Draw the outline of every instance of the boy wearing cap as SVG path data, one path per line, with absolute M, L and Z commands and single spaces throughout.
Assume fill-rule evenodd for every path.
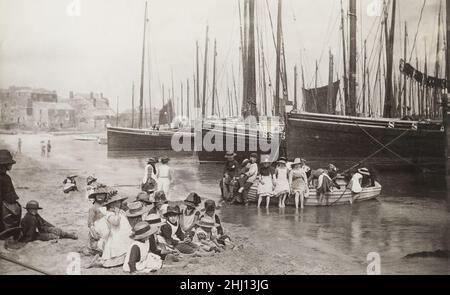
M 16 163 L 11 154 L 8 150 L 0 150 L 0 233 L 8 229 L 19 226 L 22 212 L 20 204 L 18 202 L 19 198 L 15 191 L 14 186 L 10 177 L 7 172 L 11 170 L 13 165 Z
M 235 159 L 236 154 L 233 152 L 227 152 L 225 155 L 226 161 L 223 174 L 224 175 L 222 181 L 222 196 L 225 201 L 228 201 L 232 199 L 234 191 L 235 183 L 234 179 L 238 177 L 239 169 L 240 169 L 239 164 Z
M 38 213 L 38 210 L 42 210 L 37 201 L 32 200 L 27 203 L 25 208 L 27 211 L 21 222 L 22 232 L 23 234 L 20 241 L 25 243 L 30 242 L 37 240 L 46 241 L 60 239 L 64 238 L 71 239 L 79 239 L 75 233 L 69 233 L 62 230 L 54 226 L 41 217 Z

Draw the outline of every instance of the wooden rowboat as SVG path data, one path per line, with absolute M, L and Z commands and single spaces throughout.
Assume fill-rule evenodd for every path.
M 338 180 L 338 184 L 341 185 L 341 189 L 334 189 L 332 192 L 328 193 L 323 197 L 322 202 L 320 202 L 320 197 L 317 193 L 316 189 L 310 189 L 308 197 L 304 200 L 304 206 L 323 206 L 346 205 L 350 205 L 351 198 L 353 198 L 353 203 L 365 201 L 375 199 L 380 195 L 382 187 L 378 182 L 375 182 L 375 186 L 371 187 L 363 188 L 362 192 L 358 194 L 353 194 L 349 188 L 348 188 Z M 258 199 L 256 195 L 257 189 L 257 185 L 254 185 L 251 189 L 249 196 L 249 200 L 252 202 L 257 202 Z M 291 195 L 288 199 L 287 197 L 285 204 L 288 206 L 294 206 L 295 202 L 294 195 Z M 271 204 L 278 204 L 278 197 L 271 197 Z M 265 198 L 264 196 L 262 204 L 266 205 L 265 204 Z

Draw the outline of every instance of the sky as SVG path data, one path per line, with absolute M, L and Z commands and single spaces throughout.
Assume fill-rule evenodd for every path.
M 0 88 L 6 88 L 12 85 L 19 86 L 41 87 L 56 91 L 60 97 L 67 98 L 71 90 L 78 92 L 101 92 L 110 99 L 113 107 L 119 97 L 119 110 L 130 108 L 133 81 L 135 85 L 135 95 L 139 98 L 145 0 L 0 0 Z M 213 49 L 215 38 L 217 42 L 217 89 L 221 107 L 226 106 L 227 88 L 233 88 L 233 69 L 239 93 L 242 79 L 239 75 L 240 67 L 239 36 L 239 0 L 148 0 L 147 49 L 145 67 L 144 101 L 148 101 L 150 83 L 152 105 L 158 107 L 162 105 L 162 83 L 166 90 L 172 87 L 173 76 L 175 95 L 179 97 L 182 83 L 185 91 L 187 78 L 191 88 L 191 100 L 195 60 L 196 41 L 199 41 L 201 62 L 200 66 L 202 79 L 205 36 L 206 25 L 209 25 L 208 91 L 212 91 Z M 293 65 L 304 66 L 306 86 L 313 86 L 315 61 L 319 61 L 318 85 L 328 84 L 328 50 L 335 55 L 335 72 L 342 73 L 342 51 L 340 27 L 340 0 L 283 0 L 283 27 L 286 51 L 289 92 L 293 92 Z M 429 66 L 435 61 L 438 9 L 440 0 L 426 0 L 420 25 L 417 30 L 423 0 L 398 0 L 396 28 L 396 60 L 403 54 L 402 43 L 404 21 L 408 23 L 409 47 L 416 41 L 417 54 L 422 64 L 426 41 Z M 270 13 L 275 31 L 277 0 L 256 0 L 256 15 L 257 29 L 264 47 L 269 78 L 273 81 L 275 74 L 275 49 L 269 14 Z M 380 0 L 358 0 L 358 49 L 361 50 L 362 40 L 367 39 L 368 55 L 376 43 L 372 40 L 380 20 L 373 8 L 378 6 Z M 343 0 L 343 4 L 346 11 L 347 0 Z

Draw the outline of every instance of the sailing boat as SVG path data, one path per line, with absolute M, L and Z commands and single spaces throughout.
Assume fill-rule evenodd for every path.
M 390 34 L 386 34 L 387 46 L 387 56 L 386 95 L 384 114 L 388 118 L 356 117 L 356 23 L 356 0 L 349 0 L 350 32 L 350 42 L 349 81 L 347 82 L 346 75 L 344 71 L 344 90 L 346 98 L 346 115 L 334 115 L 334 109 L 330 112 L 310 109 L 306 108 L 306 112 L 295 111 L 288 114 L 286 130 L 287 146 L 287 154 L 289 158 L 302 157 L 321 164 L 333 162 L 344 167 L 350 163 L 358 165 L 363 163 L 380 167 L 393 166 L 397 167 L 401 164 L 405 164 L 409 167 L 413 166 L 423 171 L 426 168 L 441 169 L 445 160 L 445 150 L 447 143 L 445 139 L 445 130 L 446 120 L 416 120 L 396 118 L 392 118 L 395 112 L 392 89 L 392 72 L 396 1 L 392 0 L 392 24 L 390 30 Z M 313 89 L 313 95 L 305 95 L 305 99 L 310 100 L 323 101 L 319 94 L 327 95 L 327 92 L 322 89 Z M 345 63 L 345 49 L 344 51 L 344 65 Z
M 236 160 L 241 160 L 249 157 L 251 153 L 263 154 L 270 155 L 273 162 L 277 159 L 280 151 L 279 149 L 282 139 L 282 131 L 284 124 L 277 119 L 269 118 L 265 120 L 260 120 L 258 116 L 256 94 L 256 75 L 255 62 L 256 58 L 255 49 L 255 0 L 244 0 L 244 21 L 245 27 L 242 35 L 245 39 L 241 40 L 243 73 L 242 77 L 243 87 L 242 116 L 244 117 L 244 121 L 226 119 L 204 120 L 201 134 L 196 135 L 202 138 L 203 145 L 211 140 L 213 147 L 209 148 L 205 145 L 197 154 L 200 162 L 223 162 L 225 151 L 233 151 L 236 155 Z M 277 82 L 280 78 L 280 71 L 277 71 Z M 254 122 L 245 121 L 251 117 Z M 279 49 L 282 42 L 278 42 Z M 279 30 L 279 37 L 282 32 Z M 280 56 L 279 50 L 277 55 Z
M 172 150 L 172 138 L 176 133 L 178 137 L 183 137 L 185 141 L 191 140 L 191 145 L 193 144 L 194 134 L 190 128 L 185 129 L 171 128 L 165 130 L 161 130 L 158 128 L 149 129 L 143 128 L 143 107 L 144 85 L 144 71 L 146 43 L 146 29 L 148 20 L 147 13 L 147 1 L 145 7 L 144 19 L 143 42 L 141 72 L 140 99 L 138 128 L 131 128 L 107 126 L 107 143 L 108 151 L 150 150 Z M 173 118 L 173 114 L 172 102 L 170 101 L 162 107 L 163 117 L 163 121 L 167 120 L 167 118 Z M 167 117 L 166 112 L 170 112 Z M 151 115 L 151 106 L 150 108 L 150 117 Z

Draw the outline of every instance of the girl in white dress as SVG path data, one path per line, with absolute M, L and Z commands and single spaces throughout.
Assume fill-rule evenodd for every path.
M 289 171 L 286 165 L 286 160 L 285 158 L 281 158 L 279 159 L 277 167 L 275 171 L 275 184 L 274 195 L 278 196 L 279 200 L 279 207 L 284 209 L 285 205 L 285 201 L 286 197 L 290 194 L 290 187 L 288 178 L 289 176 Z
M 170 185 L 172 182 L 173 178 L 173 174 L 172 170 L 168 165 L 169 159 L 168 157 L 164 157 L 160 160 L 162 164 L 157 168 L 157 191 L 163 191 L 167 197 L 169 197 L 169 193 Z
M 263 159 L 261 164 L 262 166 L 259 170 L 259 175 L 258 192 L 257 190 L 258 198 L 258 203 L 257 207 L 259 208 L 261 204 L 263 198 L 266 197 L 266 208 L 268 208 L 270 204 L 270 199 L 273 195 L 274 184 L 273 173 L 270 160 L 268 158 L 264 159 Z

